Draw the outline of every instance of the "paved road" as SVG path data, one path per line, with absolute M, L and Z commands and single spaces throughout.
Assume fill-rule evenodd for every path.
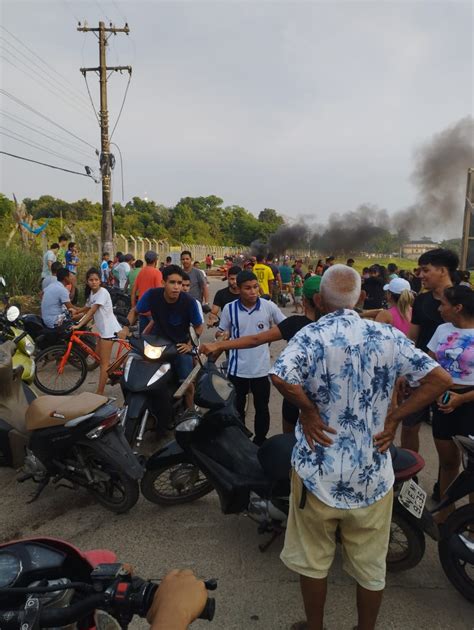
M 262 555 L 257 546 L 264 538 L 258 535 L 256 525 L 245 516 L 225 516 L 221 514 L 217 496 L 213 493 L 192 504 L 164 509 L 141 498 L 130 514 L 115 516 L 93 503 L 84 492 L 72 492 L 63 488 L 47 488 L 36 503 L 26 504 L 33 485 L 16 483 L 14 471 L 0 468 L 0 486 L 2 490 L 2 508 L 0 512 L 0 537 L 2 541 L 20 537 L 44 535 L 62 537 L 85 549 L 97 547 L 113 549 L 122 560 L 133 563 L 138 574 L 145 577 L 160 577 L 173 567 L 191 567 L 201 576 L 218 578 L 217 613 L 212 626 L 201 620 L 192 626 L 198 628 L 212 627 L 221 630 L 284 630 L 303 616 L 297 577 L 283 566 L 279 559 L 282 541 L 278 540 Z M 428 626 L 432 630 L 474 630 L 474 607 L 458 595 L 445 577 L 440 565 L 435 544 L 427 539 L 425 556 L 419 566 L 409 572 L 389 576 L 378 628 L 389 630 L 413 630 Z M 354 583 L 343 573 L 339 553 L 331 571 L 326 623 L 328 630 L 349 630 L 356 622 Z M 429 426 L 423 426 L 422 436 L 423 452 L 428 464 L 420 476 L 420 483 L 426 488 L 432 487 L 436 466 Z M 280 428 L 280 396 L 273 390 L 271 402 L 272 433 L 278 433 Z M 91 375 L 83 388 L 94 392 L 95 375 Z M 211 280 L 211 289 L 216 290 L 224 285 L 219 280 Z M 146 628 L 148 624 L 138 620 L 132 624 L 131 628 Z M 271 353 L 275 358 L 283 344 L 275 344 Z M 120 396 L 119 386 L 110 389 L 110 394 Z

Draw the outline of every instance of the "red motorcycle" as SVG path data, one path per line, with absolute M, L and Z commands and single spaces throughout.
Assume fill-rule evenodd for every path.
M 83 552 L 69 543 L 58 539 L 43 537 L 10 542 L 0 545 L 0 629 L 5 630 L 37 630 L 44 628 L 90 630 L 110 629 L 110 616 L 115 619 L 119 628 L 126 630 L 134 615 L 145 618 L 152 603 L 158 584 L 131 574 L 129 567 L 119 562 L 113 552 L 105 550 L 95 550 Z M 215 600 L 209 598 L 200 618 L 212 620 L 215 610 Z M 210 591 L 216 588 L 216 580 L 207 580 L 206 586 Z M 101 615 L 99 611 L 104 611 L 108 615 Z

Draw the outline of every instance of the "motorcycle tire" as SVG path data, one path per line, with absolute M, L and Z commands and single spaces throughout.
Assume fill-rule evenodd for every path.
M 65 353 L 66 349 L 65 345 L 57 345 L 42 350 L 35 358 L 36 367 L 35 372 L 34 383 L 38 389 L 47 394 L 54 395 L 66 395 L 76 390 L 81 386 L 85 379 L 87 374 L 87 366 L 83 355 L 73 348 L 72 348 L 65 367 L 63 374 L 58 376 L 56 366 Z M 67 384 L 64 383 L 68 377 Z M 55 387 L 51 386 L 54 382 Z
M 425 553 L 425 537 L 423 532 L 415 527 L 411 522 L 398 512 L 393 511 L 392 518 L 389 544 L 386 561 L 387 571 L 394 573 L 408 570 L 418 565 Z
M 141 491 L 145 498 L 151 502 L 161 505 L 169 506 L 182 504 L 194 501 L 208 494 L 214 489 L 212 485 L 198 468 L 192 464 L 188 463 L 179 463 L 177 464 L 171 464 L 152 470 L 147 470 L 144 475 L 141 481 Z M 193 475 L 197 475 L 198 485 L 194 480 L 189 487 L 189 480 Z M 172 492 L 167 492 L 163 489 L 166 483 Z M 160 479 L 161 487 L 157 487 L 157 483 Z M 186 476 L 188 480 L 188 485 L 186 485 Z
M 451 551 L 449 540 L 455 534 L 463 534 L 472 537 L 474 530 L 474 504 L 469 504 L 454 511 L 446 520 L 442 528 L 443 535 L 442 540 L 439 541 L 438 546 L 439 555 L 442 567 L 447 577 L 451 583 L 462 596 L 470 602 L 474 602 L 474 565 L 460 559 Z M 467 567 L 470 567 L 469 571 L 465 571 Z
M 99 454 L 90 449 L 83 449 L 85 463 L 90 467 L 106 473 L 110 476 L 111 481 L 104 481 L 92 486 L 87 487 L 88 492 L 93 496 L 96 501 L 109 510 L 117 514 L 128 512 L 137 502 L 139 497 L 139 486 L 138 481 L 132 479 L 120 469 L 114 469 L 114 465 L 105 460 L 101 459 Z

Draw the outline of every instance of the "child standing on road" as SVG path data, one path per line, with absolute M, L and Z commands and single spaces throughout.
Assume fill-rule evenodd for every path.
M 92 268 L 87 271 L 86 278 L 87 285 L 90 291 L 85 307 L 80 311 L 86 313 L 79 323 L 73 329 L 78 329 L 89 321 L 93 319 L 98 332 L 100 335 L 100 339 L 97 349 L 100 359 L 100 371 L 98 387 L 96 393 L 103 395 L 108 378 L 107 368 L 109 367 L 114 338 L 118 336 L 124 338 L 128 332 L 127 326 L 123 329 L 114 315 L 112 301 L 109 293 L 105 288 L 101 286 L 101 279 L 100 272 L 97 268 Z
M 303 306 L 302 298 L 303 292 L 303 280 L 299 274 L 295 273 L 293 281 L 293 287 L 294 303 L 295 309 L 291 312 L 295 313 L 299 313 L 303 314 L 304 311 Z

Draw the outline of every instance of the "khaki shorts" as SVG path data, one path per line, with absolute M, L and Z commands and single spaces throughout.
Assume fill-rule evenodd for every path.
M 307 490 L 306 503 L 303 509 L 299 507 L 303 485 L 299 476 L 292 470 L 290 508 L 284 546 L 280 558 L 288 568 L 303 576 L 318 579 L 326 578 L 333 561 L 336 548 L 336 530 L 339 525 L 342 546 L 344 570 L 356 580 L 360 586 L 368 590 L 375 591 L 383 590 L 385 586 L 386 562 L 389 541 L 393 496 L 393 490 L 375 503 L 367 507 L 351 509 L 341 509 L 330 507 Z

